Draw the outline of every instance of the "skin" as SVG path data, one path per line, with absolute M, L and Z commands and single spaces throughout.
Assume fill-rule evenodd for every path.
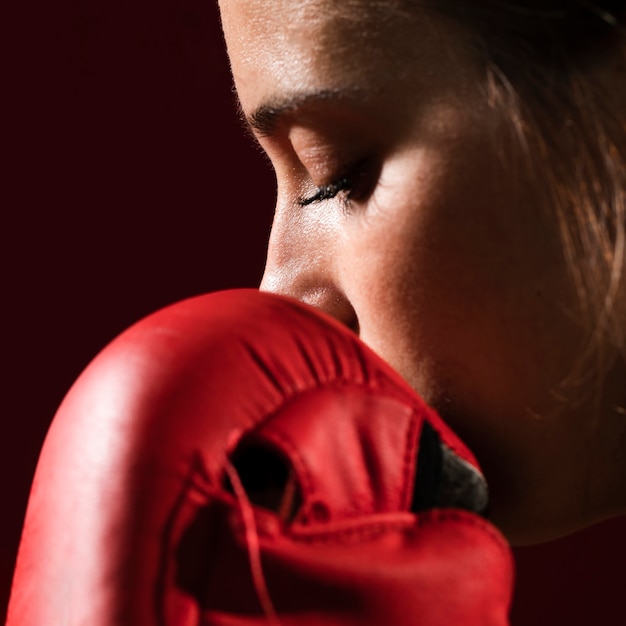
M 626 418 L 613 408 L 624 405 L 622 360 L 616 360 L 599 395 L 565 384 L 588 336 L 578 319 L 575 295 L 563 257 L 562 244 L 551 217 L 539 200 L 543 191 L 525 180 L 515 160 L 506 123 L 487 104 L 484 83 L 468 37 L 459 27 L 416 10 L 409 14 L 357 0 L 340 4 L 330 0 L 221 0 L 220 8 L 235 84 L 243 111 L 276 171 L 278 195 L 262 289 L 296 297 L 329 313 L 354 330 L 451 424 L 476 454 L 491 488 L 491 517 L 513 543 L 532 543 L 558 536 L 625 510 Z M 319 187 L 349 178 L 352 188 L 320 200 Z

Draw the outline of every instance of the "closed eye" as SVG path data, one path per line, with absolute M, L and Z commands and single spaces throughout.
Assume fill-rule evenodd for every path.
M 301 206 L 306 206 L 315 203 L 335 198 L 340 192 L 349 192 L 351 189 L 353 184 L 351 178 L 344 177 L 331 183 L 317 187 L 315 191 L 309 196 L 300 198 L 297 203 Z
M 372 192 L 378 179 L 380 166 L 374 164 L 374 160 L 363 160 L 348 170 L 348 173 L 327 184 L 316 187 L 310 195 L 299 198 L 297 202 L 301 207 L 333 199 L 342 194 L 345 206 L 349 207 L 351 201 L 361 202 L 367 199 Z

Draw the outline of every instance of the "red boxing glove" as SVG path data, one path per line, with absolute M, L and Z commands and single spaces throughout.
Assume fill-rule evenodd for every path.
M 506 625 L 512 585 L 512 562 L 509 549 L 499 533 L 478 513 L 486 504 L 486 487 L 471 453 L 391 368 L 337 322 L 294 300 L 243 289 L 198 297 L 173 305 L 136 324 L 109 345 L 82 374 L 58 410 L 45 443 L 34 480 L 19 553 L 7 626 L 255 626 L 260 625 L 323 626 L 501 626 Z

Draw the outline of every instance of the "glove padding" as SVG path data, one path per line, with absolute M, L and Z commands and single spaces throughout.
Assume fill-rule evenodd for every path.
M 250 290 L 235 290 L 188 299 L 149 316 L 118 337 L 89 365 L 65 398 L 51 426 L 36 471 L 18 557 L 7 626 L 253 626 L 265 624 L 292 626 L 451 626 L 505 626 L 512 589 L 512 559 L 503 537 L 480 514 L 486 506 L 486 487 L 473 455 L 393 370 L 337 322 L 299 302 Z

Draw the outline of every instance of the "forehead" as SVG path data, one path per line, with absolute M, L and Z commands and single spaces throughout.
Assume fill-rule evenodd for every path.
M 448 32 L 423 10 L 404 8 L 394 0 L 220 0 L 223 26 L 235 84 L 244 110 L 249 110 L 277 95 L 285 95 L 297 91 L 314 91 L 353 88 L 355 92 L 363 92 L 409 81 L 441 80 L 440 65 L 443 57 L 449 57 L 454 47 Z

